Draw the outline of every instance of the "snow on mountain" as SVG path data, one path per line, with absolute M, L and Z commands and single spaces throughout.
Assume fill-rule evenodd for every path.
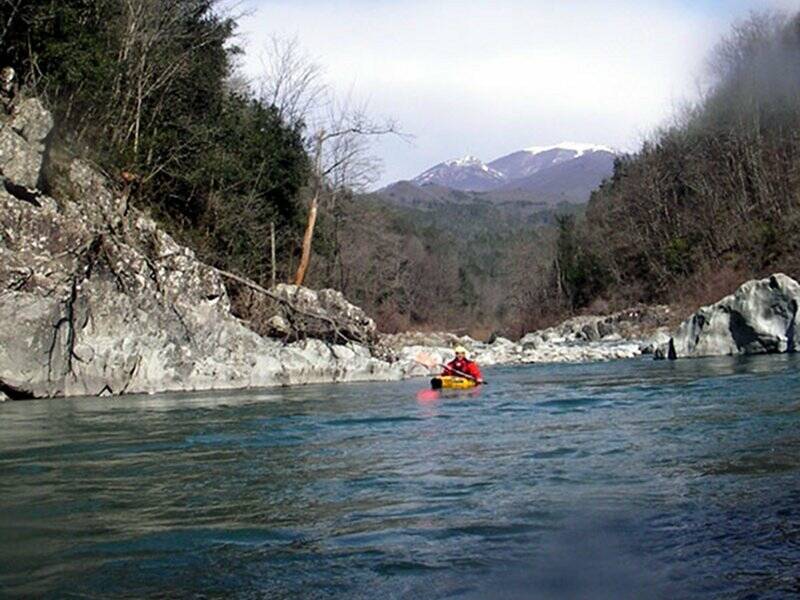
M 497 187 L 506 181 L 505 174 L 490 167 L 474 156 L 468 155 L 462 158 L 446 161 L 438 164 L 424 172 L 411 181 L 418 185 L 432 184 L 444 186 L 463 191 L 486 191 Z
M 494 191 L 498 192 L 527 192 L 533 197 L 554 201 L 560 199 L 569 202 L 581 203 L 588 201 L 592 191 L 598 187 L 602 181 L 613 174 L 615 154 L 605 150 L 588 150 L 584 152 L 555 148 L 535 154 L 527 154 L 531 159 L 527 166 L 531 166 L 543 160 L 547 163 L 535 169 L 528 175 L 524 175 L 525 169 L 521 169 L 520 176 L 511 180 Z M 564 158 L 565 152 L 578 154 L 576 156 Z
M 411 183 L 417 186 L 436 186 L 462 192 L 498 192 L 505 196 L 527 197 L 554 202 L 560 201 L 585 202 L 602 180 L 612 174 L 614 159 L 620 153 L 608 146 L 596 144 L 573 142 L 564 142 L 549 146 L 532 146 L 495 159 L 487 164 L 472 155 L 439 163 L 413 179 Z
M 503 187 L 508 188 L 515 187 L 515 183 L 533 176 L 538 173 L 562 163 L 577 161 L 574 166 L 588 161 L 608 165 L 609 172 L 617 153 L 609 147 L 595 144 L 568 142 L 563 142 L 552 146 L 536 146 L 524 149 L 499 158 L 489 163 L 489 167 L 493 168 L 505 174 L 508 181 Z
M 524 151 L 534 155 L 553 150 L 563 150 L 575 152 L 574 158 L 578 158 L 587 152 L 606 152 L 617 155 L 617 151 L 608 146 L 593 144 L 573 142 L 565 142 L 551 146 L 534 146 L 524 149 Z

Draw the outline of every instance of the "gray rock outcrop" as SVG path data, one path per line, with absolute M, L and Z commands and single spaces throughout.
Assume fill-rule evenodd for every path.
M 0 191 L 0 390 L 11 399 L 73 395 L 232 388 L 318 382 L 402 378 L 410 367 L 374 359 L 367 347 L 350 342 L 346 336 L 328 342 L 311 338 L 288 344 L 256 334 L 231 314 L 228 294 L 218 272 L 197 260 L 190 250 L 178 244 L 145 215 L 126 206 L 125 197 L 88 164 L 77 159 L 70 164 L 59 187 L 66 192 L 56 201 L 31 188 L 39 179 L 44 140 L 53 122 L 37 101 L 24 102 L 0 138 L 0 167 L 7 184 Z M 291 296 L 315 301 L 306 307 L 321 323 L 334 320 L 323 311 L 330 308 L 338 328 L 367 337 L 374 329 L 374 324 L 336 292 L 313 292 L 294 289 Z M 23 187 L 22 197 L 12 193 Z
M 287 334 L 293 331 L 299 331 L 305 336 L 334 342 L 351 341 L 368 344 L 375 341 L 377 332 L 376 324 L 362 309 L 348 302 L 341 292 L 331 289 L 314 290 L 289 284 L 280 284 L 269 290 L 280 301 L 275 308 L 276 315 L 270 321 L 276 335 Z
M 46 111 L 38 99 L 30 98 L 23 101 L 13 115 L 6 118 L 0 123 L 0 172 L 4 177 L 20 186 L 33 189 L 37 187 L 44 154 L 44 142 L 52 128 L 53 122 L 50 113 Z
M 747 281 L 732 294 L 712 305 L 700 308 L 696 313 L 682 323 L 668 342 L 656 351 L 656 358 L 671 358 L 791 352 L 797 351 L 800 338 L 796 325 L 798 306 L 800 302 L 800 284 L 781 272 L 764 279 Z

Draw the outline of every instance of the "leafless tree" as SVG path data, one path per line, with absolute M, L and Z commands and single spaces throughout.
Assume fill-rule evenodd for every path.
M 4 12 L 7 12 L 8 16 L 4 22 L 0 22 L 0 44 L 5 44 L 6 40 L 6 35 L 11 25 L 19 10 L 22 6 L 25 0 L 2 0 L 3 8 Z
M 377 120 L 370 116 L 366 104 L 355 101 L 352 91 L 340 99 L 323 80 L 323 70 L 301 47 L 298 39 L 272 36 L 266 46 L 262 58 L 262 75 L 258 82 L 259 95 L 262 100 L 275 106 L 282 118 L 292 124 L 305 126 L 307 131 L 307 149 L 312 161 L 312 170 L 308 186 L 311 190 L 307 222 L 301 248 L 301 256 L 294 280 L 297 285 L 303 285 L 309 267 L 315 228 L 320 205 L 333 216 L 334 230 L 335 262 L 339 260 L 339 214 L 336 201 L 346 194 L 365 189 L 379 177 L 381 163 L 371 152 L 373 139 L 388 134 L 401 134 L 397 125 L 393 120 Z
M 392 121 L 376 122 L 368 117 L 363 107 L 351 110 L 345 105 L 340 108 L 332 102 L 327 122 L 331 129 L 322 128 L 314 133 L 314 166 L 311 185 L 313 191 L 309 207 L 309 214 L 303 240 L 301 257 L 294 283 L 301 286 L 304 282 L 310 261 L 311 248 L 320 200 L 323 195 L 328 199 L 327 207 L 333 214 L 336 223 L 336 201 L 340 195 L 354 189 L 361 190 L 378 176 L 379 163 L 369 152 L 371 138 L 398 132 L 396 125 Z M 338 221 L 335 228 L 335 235 L 338 236 Z
M 262 73 L 257 83 L 259 96 L 262 101 L 276 107 L 281 118 L 292 125 L 303 122 L 313 130 L 315 117 L 328 100 L 329 90 L 323 79 L 323 69 L 310 55 L 304 52 L 297 37 L 285 37 L 273 34 L 265 45 L 261 58 Z
M 120 27 L 121 41 L 117 59 L 122 66 L 115 82 L 113 98 L 117 113 L 117 126 L 111 134 L 115 141 L 131 146 L 135 157 L 139 154 L 145 102 L 156 99 L 150 112 L 150 119 L 154 120 L 169 107 L 157 100 L 163 90 L 169 87 L 190 64 L 192 56 L 203 51 L 206 46 L 218 41 L 223 32 L 211 27 L 200 33 L 196 31 L 185 31 L 182 25 L 189 7 L 167 0 L 123 0 L 123 17 Z M 167 47 L 171 53 L 168 57 L 163 53 Z

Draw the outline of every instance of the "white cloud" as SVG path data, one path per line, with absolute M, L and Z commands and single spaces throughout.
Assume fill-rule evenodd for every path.
M 488 160 L 522 147 L 548 144 L 570 139 L 627 147 L 636 146 L 642 135 L 666 119 L 680 100 L 692 94 L 706 54 L 735 16 L 741 16 L 748 3 L 737 3 L 737 9 L 696 11 L 676 2 L 508 0 L 476 1 L 313 0 L 302 2 L 261 1 L 252 5 L 257 10 L 243 22 L 247 54 L 246 67 L 253 75 L 257 70 L 257 56 L 269 34 L 297 35 L 304 48 L 322 64 L 333 87 L 367 98 L 372 112 L 396 118 L 416 139 L 413 146 L 393 140 L 384 140 L 375 148 L 387 167 L 382 182 L 411 177 L 436 162 L 470 152 Z

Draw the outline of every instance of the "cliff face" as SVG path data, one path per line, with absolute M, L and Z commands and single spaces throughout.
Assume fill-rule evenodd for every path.
M 181 246 L 143 214 L 127 206 L 126 196 L 87 163 L 74 159 L 59 183 L 59 198 L 49 198 L 37 190 L 46 137 L 52 126 L 51 117 L 34 98 L 22 103 L 17 114 L 3 122 L 0 131 L 0 169 L 5 182 L 0 188 L 0 393 L 12 399 L 50 396 L 112 394 L 167 390 L 232 388 L 324 381 L 400 378 L 403 368 L 373 358 L 365 346 L 352 343 L 330 344 L 315 339 L 287 344 L 257 334 L 231 315 L 229 298 L 218 273 L 195 258 L 191 250 Z

